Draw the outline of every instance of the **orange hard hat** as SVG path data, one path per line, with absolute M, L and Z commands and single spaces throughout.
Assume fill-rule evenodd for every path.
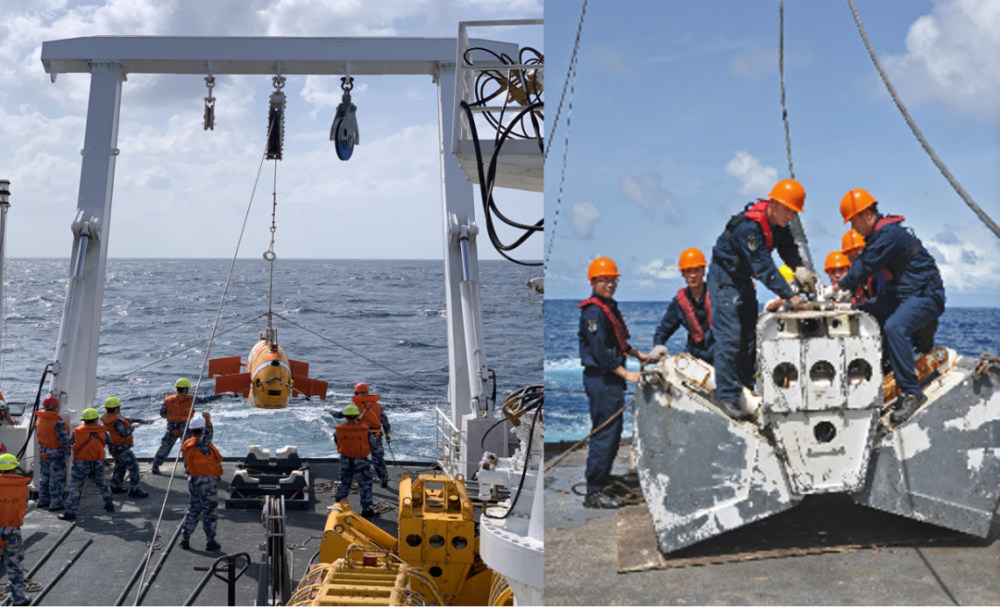
M 865 239 L 855 230 L 851 229 L 844 234 L 842 238 L 842 246 L 841 251 L 846 254 L 849 251 L 856 249 L 863 248 L 865 245 Z
M 598 257 L 589 264 L 588 271 L 588 280 L 601 277 L 619 277 L 620 275 L 617 270 L 616 264 L 609 258 L 605 257 Z
M 706 260 L 702 252 L 696 248 L 688 248 L 681 253 L 679 260 L 679 269 L 682 270 L 706 266 L 707 264 Z
M 793 179 L 785 179 L 778 182 L 772 189 L 769 195 L 770 199 L 777 201 L 789 208 L 797 212 L 802 212 L 804 207 L 805 194 L 803 186 L 797 181 Z
M 850 261 L 844 253 L 840 251 L 832 251 L 826 258 L 824 271 L 829 272 L 834 269 L 845 268 L 849 268 L 851 265 Z
M 354 390 L 355 393 L 369 393 L 369 388 L 366 383 L 360 382 L 355 385 Z
M 43 408 L 48 409 L 59 405 L 60 403 L 59 398 L 53 395 L 48 395 L 43 399 L 42 404 Z
M 840 211 L 845 223 L 849 222 L 851 218 L 878 201 L 863 189 L 851 189 L 842 199 L 840 205 Z

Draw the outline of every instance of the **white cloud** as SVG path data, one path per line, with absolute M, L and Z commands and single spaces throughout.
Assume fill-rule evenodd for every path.
M 665 222 L 675 224 L 680 223 L 683 218 L 679 205 L 674 195 L 663 187 L 661 174 L 655 172 L 632 176 L 627 176 L 620 181 L 620 191 L 630 200 L 638 204 L 644 217 L 651 219 L 655 217 L 661 209 L 665 212 Z
M 745 151 L 739 149 L 725 167 L 726 174 L 737 179 L 741 182 L 740 193 L 746 196 L 757 197 L 765 197 L 778 179 L 778 170 L 772 167 L 766 167 L 757 158 Z
M 589 54 L 589 62 L 592 67 L 599 72 L 608 75 L 619 77 L 624 77 L 632 75 L 635 72 L 633 62 L 629 60 L 623 52 L 607 44 L 598 44 L 593 46 Z
M 930 14 L 920 17 L 911 25 L 906 38 L 907 53 L 900 55 L 883 57 L 883 63 L 905 104 L 940 103 L 960 115 L 985 122 L 994 127 L 1000 127 L 1000 52 L 1000 3 L 993 0 L 947 0 L 936 3 Z
M 679 267 L 675 264 L 669 264 L 660 259 L 654 259 L 648 263 L 637 268 L 638 274 L 649 276 L 663 280 L 669 280 L 678 278 L 679 274 Z
M 572 208 L 572 222 L 575 238 L 582 240 L 590 240 L 594 239 L 593 230 L 594 223 L 602 216 L 592 201 L 583 201 L 585 202 L 575 203 Z
M 965 228 L 953 228 L 952 232 L 946 232 L 946 234 L 958 233 L 959 240 L 953 240 L 949 236 L 939 235 L 931 239 L 924 240 L 925 245 L 934 257 L 942 276 L 946 290 L 971 293 L 996 291 L 996 278 L 1000 273 L 1000 262 L 997 258 L 995 250 L 971 241 L 969 234 L 973 231 Z

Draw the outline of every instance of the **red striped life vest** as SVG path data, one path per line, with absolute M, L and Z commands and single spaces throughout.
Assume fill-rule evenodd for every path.
M 679 290 L 676 295 L 679 304 L 684 316 L 686 327 L 694 342 L 702 342 L 705 338 L 705 334 L 699 322 L 698 322 L 694 305 L 688 293 L 688 288 L 686 287 Z M 709 328 L 712 329 L 712 315 L 709 295 L 706 288 L 705 295 L 705 306 Z
M 599 307 L 612 324 L 619 348 L 623 354 L 629 351 L 629 347 L 627 341 L 630 336 L 630 334 L 622 319 L 612 312 L 606 304 L 596 297 L 593 296 L 579 303 L 579 307 L 583 308 L 587 305 L 593 304 Z

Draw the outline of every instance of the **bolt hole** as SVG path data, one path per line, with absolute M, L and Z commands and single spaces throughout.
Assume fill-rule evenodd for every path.
M 436 578 L 441 577 L 442 573 L 443 575 L 443 571 L 440 567 L 436 566 L 434 566 L 429 569 L 429 572 L 431 576 Z
M 817 441 L 821 443 L 830 443 L 836 436 L 837 432 L 835 427 L 830 421 L 822 421 L 814 426 L 814 435 Z
M 417 534 L 409 534 L 406 539 L 407 544 L 413 547 L 419 546 L 421 544 L 422 540 L 421 536 Z
M 443 547 L 445 543 L 445 539 L 440 535 L 436 535 L 431 536 L 428 540 L 428 544 L 433 548 L 439 548 Z
M 787 362 L 783 362 L 776 366 L 772 373 L 774 383 L 780 388 L 786 389 L 798 381 L 798 371 L 795 366 Z
M 457 536 L 452 539 L 452 544 L 454 548 L 459 549 L 464 549 L 468 544 L 467 539 L 461 536 Z
M 833 381 L 836 373 L 832 364 L 827 361 L 817 361 L 810 369 L 810 380 L 814 383 L 822 383 L 831 384 Z
M 860 358 L 854 360 L 849 363 L 847 371 L 849 380 L 851 383 L 856 385 L 870 380 L 873 372 L 872 366 L 865 360 Z

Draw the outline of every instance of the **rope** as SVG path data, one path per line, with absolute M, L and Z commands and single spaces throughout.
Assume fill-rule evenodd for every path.
M 848 0 L 853 16 L 866 47 L 881 78 L 905 120 L 920 143 L 940 171 L 959 195 L 979 218 L 996 236 L 1000 238 L 1000 228 L 975 202 L 972 198 L 958 182 L 933 150 L 913 120 L 897 94 L 886 73 L 883 69 L 868 38 L 853 0 Z
M 555 207 L 551 234 L 545 260 L 546 269 L 551 255 L 557 228 L 564 188 L 571 126 L 571 120 L 575 87 L 576 70 L 578 61 L 578 49 L 586 10 L 587 0 L 584 0 L 580 21 L 564 87 L 550 135 L 544 158 L 547 159 L 548 152 L 551 147 L 552 139 L 558 124 L 559 116 L 566 93 L 567 85 L 569 89 L 569 101 L 567 107 L 567 115 L 565 137 L 559 190 Z
M 272 224 L 270 228 L 271 238 L 269 249 L 264 255 L 264 259 L 269 261 L 270 269 L 269 288 L 268 311 L 268 326 L 270 327 L 271 323 L 273 292 L 273 263 L 276 258 L 274 251 L 276 224 L 276 180 L 278 163 L 275 160 L 274 167 L 274 179 L 272 195 L 273 199 L 272 212 Z
M 398 372 L 359 353 L 320 334 L 277 313 L 273 315 L 321 339 L 350 352 L 363 359 L 413 383 L 446 399 L 446 395 L 417 381 Z
M 586 437 L 577 442 L 557 458 L 545 468 L 544 472 L 547 473 L 572 452 L 584 444 L 593 436 L 612 422 L 616 418 L 632 405 L 636 401 L 634 397 L 600 426 L 594 430 Z
M 138 368 L 125 374 L 98 385 L 98 389 L 125 378 L 142 370 L 160 363 L 170 358 L 208 342 L 212 338 L 209 338 L 194 344 L 151 363 Z M 216 337 L 220 336 L 240 328 L 265 316 L 267 314 L 261 314 L 252 319 L 218 333 Z
M 213 328 L 205 354 L 205 360 L 202 366 L 192 399 L 197 403 L 197 397 L 204 374 L 207 368 L 212 344 L 216 335 L 217 328 L 241 243 L 266 154 L 263 154 L 261 159 L 237 244 L 231 264 Z M 164 495 L 163 503 L 154 529 L 153 540 L 158 536 L 173 482 L 183 450 L 179 448 Z M 139 584 L 140 589 L 145 581 L 155 544 L 152 541 L 146 558 Z M 182 437 L 187 433 L 189 424 L 194 411 L 194 405 L 189 411 Z M 140 597 L 142 593 L 138 593 L 133 607 L 138 605 Z M 270 139 L 270 126 L 267 138 Z

